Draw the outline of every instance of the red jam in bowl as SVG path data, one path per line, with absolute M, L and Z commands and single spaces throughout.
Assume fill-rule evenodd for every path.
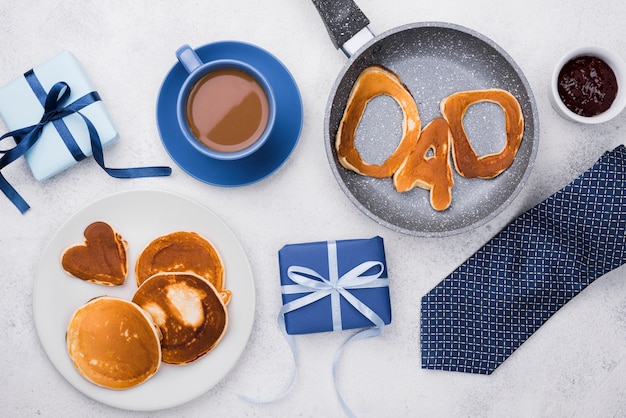
M 561 70 L 558 77 L 558 90 L 560 98 L 568 109 L 577 115 L 588 117 L 599 115 L 609 109 L 616 97 L 618 89 L 617 80 L 614 72 L 606 62 L 598 57 L 584 55 L 573 58 L 566 63 Z

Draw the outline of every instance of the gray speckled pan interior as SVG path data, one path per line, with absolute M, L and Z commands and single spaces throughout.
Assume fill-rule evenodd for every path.
M 399 232 L 420 236 L 442 236 L 462 233 L 485 223 L 505 208 L 522 188 L 534 162 L 538 141 L 539 130 L 536 103 L 529 85 L 521 70 L 508 54 L 492 41 L 474 31 L 452 24 L 436 22 L 426 22 L 403 26 L 382 34 L 366 45 L 350 59 L 334 85 L 327 108 L 325 141 L 331 168 L 338 182 L 351 201 L 361 210 L 379 223 Z M 429 191 L 417 187 L 406 193 L 396 192 L 391 179 L 375 179 L 357 174 L 344 168 L 339 164 L 334 146 L 336 132 L 344 111 L 347 98 L 356 79 L 363 69 L 373 64 L 379 64 L 395 72 L 411 92 L 417 104 L 423 126 L 440 115 L 439 104 L 442 99 L 455 92 L 476 89 L 499 88 L 512 92 L 521 105 L 525 121 L 524 135 L 513 165 L 495 179 L 465 179 L 454 172 L 454 186 L 452 190 L 452 204 L 446 211 L 438 212 L 430 207 Z M 393 152 L 401 137 L 402 112 L 396 102 L 388 96 L 379 96 L 368 104 L 357 132 L 355 144 L 366 162 L 380 164 Z M 505 144 L 504 115 L 499 106 L 488 102 L 481 102 L 470 107 L 464 119 L 464 125 L 472 144 L 479 155 L 500 151 Z

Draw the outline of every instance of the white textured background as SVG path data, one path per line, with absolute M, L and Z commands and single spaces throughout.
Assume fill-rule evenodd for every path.
M 373 417 L 469 416 L 512 417 L 539 416 L 626 417 L 626 270 L 619 268 L 598 280 L 553 317 L 490 377 L 421 370 L 419 347 L 419 299 L 521 211 L 541 201 L 580 174 L 606 150 L 625 141 L 626 113 L 601 126 L 583 126 L 560 119 L 548 103 L 548 84 L 554 63 L 569 49 L 587 44 L 603 44 L 626 57 L 626 3 L 620 0 L 602 1 L 570 0 L 566 2 L 473 0 L 422 1 L 406 0 L 359 0 L 359 4 L 371 21 L 375 34 L 409 22 L 431 20 L 453 22 L 479 31 L 503 47 L 524 70 L 537 99 L 541 130 L 538 158 L 527 186 L 509 208 L 487 225 L 465 235 L 436 239 L 410 237 L 382 228 L 358 211 L 341 192 L 328 166 L 323 140 L 323 118 L 330 87 L 347 59 L 333 48 L 316 10 L 308 0 L 150 1 L 0 0 L 0 85 L 65 49 L 72 51 L 84 66 L 108 108 L 122 139 L 104 153 L 110 166 L 173 165 L 171 178 L 124 180 L 110 179 L 93 160 L 85 161 L 41 184 L 32 178 L 23 159 L 1 171 L 33 207 L 24 217 L 4 197 L 0 198 L 0 416 L 153 417 L 343 416 L 332 388 L 331 363 L 335 351 L 351 332 L 297 336 L 302 364 L 296 384 L 289 396 L 272 405 L 252 405 L 237 398 L 236 392 L 265 397 L 279 392 L 291 372 L 291 357 L 274 320 L 280 305 L 277 250 L 286 243 L 382 235 L 386 244 L 394 318 L 381 337 L 350 345 L 339 368 L 339 382 L 343 395 L 357 415 Z M 248 346 L 238 364 L 216 387 L 192 402 L 167 411 L 148 413 L 122 412 L 87 398 L 65 381 L 48 360 L 39 343 L 32 319 L 31 291 L 39 257 L 49 239 L 68 218 L 88 204 L 115 191 L 143 188 L 177 191 L 200 201 L 220 216 L 240 239 L 254 268 L 257 300 L 256 320 Z M 175 61 L 174 50 L 185 42 L 195 47 L 226 38 L 251 42 L 271 51 L 290 69 L 301 90 L 305 114 L 301 140 L 288 162 L 268 179 L 249 187 L 227 189 L 209 186 L 187 176 L 172 162 L 160 142 L 155 121 L 156 98 L 160 83 Z

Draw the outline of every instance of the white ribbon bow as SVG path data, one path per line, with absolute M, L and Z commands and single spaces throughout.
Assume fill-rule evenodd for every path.
M 384 270 L 384 265 L 379 261 L 366 261 L 355 267 L 340 277 L 338 271 L 336 242 L 331 240 L 328 244 L 329 279 L 327 279 L 313 269 L 300 266 L 290 266 L 287 272 L 288 278 L 297 284 L 282 286 L 282 294 L 310 293 L 307 295 L 285 304 L 281 310 L 281 315 L 285 314 L 311 304 L 329 295 L 331 300 L 333 331 L 342 330 L 342 326 L 340 302 L 340 294 L 345 299 L 377 327 L 382 327 L 384 323 L 383 319 L 346 289 L 357 289 L 381 287 L 388 287 L 388 279 L 380 277 Z M 375 267 L 379 267 L 374 274 L 364 274 Z
M 342 330 L 342 326 L 340 302 L 340 294 L 362 314 L 372 322 L 375 326 L 363 330 L 350 337 L 338 350 L 333 361 L 333 375 L 335 391 L 341 405 L 349 417 L 355 416 L 343 399 L 337 387 L 337 365 L 343 351 L 348 344 L 355 341 L 380 335 L 384 324 L 383 319 L 346 289 L 357 289 L 383 287 L 388 287 L 388 278 L 380 278 L 384 270 L 384 263 L 377 261 L 365 261 L 340 277 L 338 270 L 336 241 L 329 241 L 327 245 L 329 266 L 329 278 L 327 279 L 314 270 L 303 266 L 289 266 L 288 271 L 288 276 L 295 284 L 282 286 L 282 294 L 289 294 L 310 293 L 282 306 L 278 316 L 278 324 L 285 339 L 290 346 L 295 365 L 289 384 L 283 393 L 272 399 L 260 400 L 241 395 L 240 397 L 250 402 L 257 403 L 271 403 L 285 396 L 291 389 L 295 382 L 298 366 L 298 357 L 294 337 L 286 332 L 285 314 L 313 303 L 329 295 L 331 299 L 333 330 Z M 375 273 L 364 275 L 373 267 L 378 267 Z

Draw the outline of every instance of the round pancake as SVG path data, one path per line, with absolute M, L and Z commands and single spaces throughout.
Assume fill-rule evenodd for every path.
M 150 316 L 137 305 L 129 301 L 115 297 L 101 296 L 91 300 L 76 310 L 67 326 L 66 341 L 69 355 L 78 372 L 88 380 L 99 386 L 119 390 L 126 389 L 139 385 L 155 374 L 159 368 L 161 359 L 160 335 Z
M 133 301 L 152 316 L 153 320 L 160 330 L 163 337 L 161 341 L 162 361 L 169 364 L 187 364 L 205 355 L 217 345 L 226 331 L 228 319 L 226 308 L 220 295 L 211 283 L 198 275 L 191 273 L 158 273 L 142 283 L 133 297 Z
M 180 272 L 193 273 L 202 277 L 209 281 L 217 290 L 226 305 L 230 299 L 231 292 L 224 289 L 224 268 L 221 258 L 211 243 L 195 232 L 183 231 L 178 231 L 156 238 L 142 251 L 137 260 L 135 268 L 136 280 L 138 287 L 150 277 L 158 273 L 168 272 Z

